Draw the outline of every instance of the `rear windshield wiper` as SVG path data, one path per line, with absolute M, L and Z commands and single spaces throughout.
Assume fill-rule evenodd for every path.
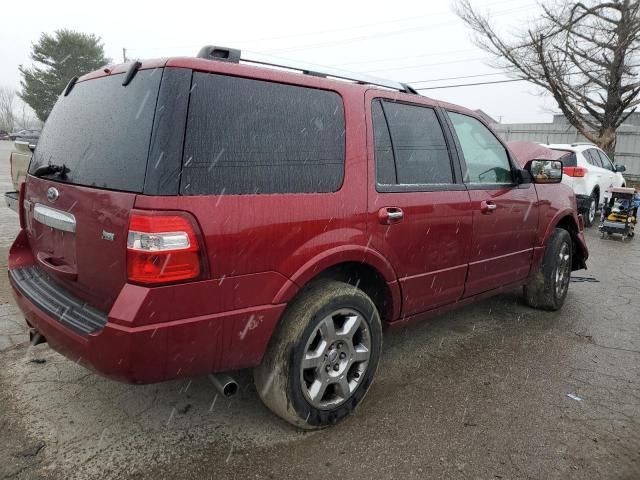
M 64 178 L 69 170 L 63 163 L 63 165 L 47 164 L 48 165 L 43 165 L 37 168 L 32 174 L 36 177 L 41 177 L 47 175 L 54 174 L 58 174 L 62 178 Z

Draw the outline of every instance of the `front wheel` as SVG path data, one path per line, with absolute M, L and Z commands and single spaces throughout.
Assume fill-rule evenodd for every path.
M 526 302 L 531 307 L 548 310 L 557 310 L 561 308 L 566 298 L 568 290 L 572 268 L 572 241 L 569 233 L 563 229 L 556 228 L 549 239 L 542 263 L 524 288 L 524 294 Z
M 254 371 L 254 379 L 259 395 L 267 407 L 289 423 L 305 429 L 317 429 L 336 423 L 350 414 L 364 397 L 374 377 L 380 356 L 382 341 L 381 321 L 376 306 L 365 293 L 353 286 L 339 281 L 328 280 L 318 282 L 309 289 L 301 293 L 288 308 L 272 338 L 262 363 Z

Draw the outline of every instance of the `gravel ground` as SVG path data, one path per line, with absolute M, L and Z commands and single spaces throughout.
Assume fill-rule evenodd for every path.
M 574 281 L 562 312 L 538 312 L 523 305 L 519 292 L 511 292 L 403 330 L 386 334 L 383 356 L 376 380 L 356 415 L 332 429 L 310 433 L 299 432 L 272 415 L 260 404 L 248 372 L 240 372 L 241 393 L 231 400 L 220 398 L 206 377 L 146 386 L 123 385 L 101 378 L 41 345 L 28 349 L 23 323 L 8 293 L 6 275 L 0 285 L 0 478 L 104 479 L 119 478 L 305 478 L 606 479 L 640 479 L 640 243 L 601 239 L 593 228 L 587 234 L 591 255 L 588 271 L 575 272 L 576 280 L 588 278 L 598 281 Z M 16 228 L 16 214 L 0 209 L 0 253 L 6 266 L 6 252 Z M 0 185 L 8 189 L 6 156 L 0 159 Z M 7 149 L 0 141 L 0 156 Z

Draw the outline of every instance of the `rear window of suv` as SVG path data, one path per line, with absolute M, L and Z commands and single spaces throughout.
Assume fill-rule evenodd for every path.
M 570 151 L 566 150 L 556 149 L 551 149 L 554 153 L 554 159 L 562 161 L 564 167 L 577 167 L 577 158 L 575 152 Z
M 184 195 L 225 194 L 252 194 L 334 192 L 341 187 L 344 174 L 345 150 L 345 125 L 342 99 L 336 92 L 215 74 L 194 72 L 186 130 L 180 191 Z
M 140 70 L 126 87 L 122 85 L 124 73 L 77 83 L 67 96 L 61 95 L 47 120 L 28 172 L 33 174 L 39 166 L 48 164 L 65 165 L 67 176 L 51 176 L 52 180 L 86 186 L 134 192 L 143 192 L 149 146 L 157 97 L 163 69 Z

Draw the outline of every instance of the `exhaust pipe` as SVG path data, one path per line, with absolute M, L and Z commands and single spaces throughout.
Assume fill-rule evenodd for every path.
M 47 342 L 46 338 L 39 333 L 35 328 L 29 328 L 29 338 L 31 346 L 33 346 L 44 343 L 48 343 Z
M 237 382 L 233 378 L 226 374 L 219 373 L 217 374 L 208 374 L 209 378 L 219 393 L 228 398 L 233 396 L 237 393 L 239 388 Z

